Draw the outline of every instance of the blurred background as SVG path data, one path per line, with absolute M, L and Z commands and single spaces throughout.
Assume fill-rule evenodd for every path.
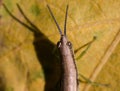
M 97 38 L 91 45 L 87 50 L 83 56 L 76 60 L 76 62 L 79 74 L 82 74 L 87 78 L 95 82 L 105 84 L 109 84 L 109 87 L 101 86 L 94 86 L 91 84 L 81 82 L 79 86 L 80 91 L 120 91 L 120 42 L 120 0 L 56 0 L 0 0 L 0 91 L 59 91 L 56 85 L 59 81 L 61 72 L 60 67 L 60 63 L 57 51 L 54 51 L 56 44 L 59 40 L 60 36 L 56 26 L 47 8 L 47 4 L 50 6 L 59 24 L 62 29 L 64 28 L 64 22 L 65 12 L 67 4 L 69 5 L 67 27 L 67 33 L 68 39 L 72 42 L 74 50 L 75 50 L 92 40 L 95 35 Z M 3 6 L 3 2 L 9 10 L 16 18 L 11 17 L 6 11 Z M 85 47 L 75 53 L 75 59 L 87 48 Z M 21 8 L 24 13 L 20 12 L 20 8 Z M 79 76 L 80 80 L 84 80 Z

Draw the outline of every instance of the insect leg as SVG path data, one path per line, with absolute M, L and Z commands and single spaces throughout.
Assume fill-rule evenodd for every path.
M 80 80 L 77 81 L 90 84 L 94 86 L 103 86 L 107 87 L 111 85 L 109 84 L 104 84 L 96 82 L 94 82 L 87 78 L 81 74 L 79 74 L 80 76 L 83 80 L 78 79 Z
M 90 47 L 93 42 L 95 41 L 96 37 L 93 37 L 93 40 L 87 43 L 75 50 L 75 54 L 76 53 L 81 49 L 87 46 L 88 47 L 84 50 L 82 52 L 76 59 L 77 60 L 81 58 L 87 51 Z

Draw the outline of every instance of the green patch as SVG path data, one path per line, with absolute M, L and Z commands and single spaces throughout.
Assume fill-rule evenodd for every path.
M 11 0 L 4 0 L 4 2 L 3 3 L 7 6 L 11 13 L 13 10 L 13 5 Z M 4 16 L 9 16 L 9 15 L 5 10 L 4 8 L 0 10 L 0 12 L 2 15 L 2 16 L 6 17 Z
M 98 37 L 97 38 L 97 39 L 103 37 L 104 33 L 102 29 L 101 31 L 98 31 L 93 34 Z
M 41 71 L 35 71 L 32 76 L 32 80 L 37 80 L 39 78 L 44 78 L 44 76 L 43 71 L 39 70 Z
M 14 91 L 14 88 L 12 87 L 7 87 L 5 91 Z
M 11 0 L 4 0 L 4 3 L 9 9 L 11 12 L 13 9 L 13 5 Z
M 38 5 L 32 5 L 30 9 L 30 10 L 33 15 L 38 16 L 40 13 L 40 7 L 39 9 Z

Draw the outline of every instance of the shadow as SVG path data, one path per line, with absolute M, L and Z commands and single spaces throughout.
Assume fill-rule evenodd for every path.
M 4 74 L 0 74 L 0 91 L 6 91 L 6 86 L 5 79 L 3 75 Z
M 42 68 L 44 72 L 45 80 L 45 88 L 44 86 L 45 90 L 43 91 L 59 91 L 56 89 L 56 85 L 60 77 L 61 70 L 60 69 L 60 62 L 58 57 L 54 55 L 58 55 L 59 56 L 58 52 L 56 50 L 53 54 L 53 48 L 54 50 L 55 46 L 41 31 L 40 33 L 40 29 L 37 28 L 26 16 L 18 4 L 17 5 L 18 8 L 20 12 L 28 23 L 30 24 L 28 25 L 26 24 L 17 18 L 9 11 L 7 7 L 3 4 L 3 6 L 7 12 L 12 18 L 25 27 L 34 33 L 34 41 L 33 43 L 36 53 L 38 59 L 40 64 L 42 65 Z

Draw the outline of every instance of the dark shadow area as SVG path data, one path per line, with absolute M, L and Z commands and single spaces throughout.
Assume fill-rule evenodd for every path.
M 25 27 L 34 33 L 34 41 L 33 43 L 35 48 L 36 54 L 38 58 L 39 62 L 42 66 L 43 72 L 44 70 L 45 82 L 45 88 L 44 86 L 45 90 L 43 91 L 59 91 L 56 89 L 56 85 L 59 80 L 61 71 L 60 68 L 60 63 L 59 58 L 56 58 L 58 57 L 54 55 L 58 55 L 58 53 L 56 50 L 53 54 L 53 48 L 54 50 L 55 46 L 41 31 L 40 33 L 40 29 L 37 28 L 26 16 L 18 4 L 17 5 L 18 8 L 20 12 L 28 23 L 29 25 L 26 24 L 17 18 L 9 11 L 7 7 L 3 4 L 3 5 L 5 9 L 12 18 Z
M 5 79 L 2 73 L 2 76 L 0 73 L 0 91 L 6 91 L 6 88 Z

